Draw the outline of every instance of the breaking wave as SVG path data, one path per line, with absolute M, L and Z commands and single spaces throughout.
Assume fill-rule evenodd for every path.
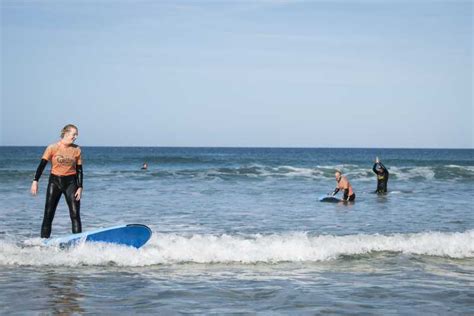
M 312 179 L 316 180 L 321 179 L 329 179 L 333 180 L 335 170 L 340 170 L 352 179 L 373 181 L 375 175 L 370 168 L 353 165 L 341 165 L 305 167 L 299 167 L 284 165 L 275 167 L 257 164 L 224 167 L 165 169 L 156 168 L 145 171 L 137 170 L 103 169 L 99 169 L 91 167 L 86 173 L 87 178 L 94 179 L 94 178 L 109 179 L 119 178 L 123 177 L 144 180 L 152 178 L 197 178 L 199 179 L 218 178 L 226 180 L 231 179 L 244 179 L 289 178 Z M 389 167 L 390 178 L 403 181 L 420 180 L 470 180 L 474 181 L 474 166 L 443 165 L 441 166 L 409 166 L 403 167 L 395 166 Z M 33 175 L 35 170 L 4 170 L 0 169 L 0 181 L 12 181 L 23 178 L 28 182 Z
M 54 247 L 43 246 L 39 238 L 28 240 L 22 243 L 17 243 L 4 240 L 0 241 L 0 265 L 41 266 L 113 265 L 124 266 L 147 266 L 164 264 L 193 263 L 201 263 L 205 264 L 222 263 L 256 264 L 261 263 L 276 264 L 282 262 L 314 262 L 334 260 L 342 260 L 348 256 L 385 252 L 444 257 L 461 259 L 474 257 L 474 229 L 464 232 L 445 233 L 441 232 L 429 232 L 408 234 L 372 235 L 363 234 L 342 236 L 326 235 L 312 236 L 306 233 L 238 236 L 197 234 L 188 236 L 176 234 L 155 234 L 144 248 L 138 249 L 114 245 L 86 243 L 64 250 Z

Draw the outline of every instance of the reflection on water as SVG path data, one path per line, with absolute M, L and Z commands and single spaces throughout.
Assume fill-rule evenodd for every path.
M 59 315 L 81 314 L 85 312 L 85 310 L 81 305 L 84 296 L 80 291 L 78 287 L 78 277 L 73 274 L 61 273 L 57 273 L 50 269 L 40 276 L 41 281 L 44 283 L 44 288 L 48 290 L 49 294 L 47 297 L 47 308 L 52 314 Z
M 472 259 L 459 260 L 387 253 L 375 253 L 362 255 L 342 257 L 338 260 L 314 263 L 309 262 L 270 264 L 197 264 L 157 265 L 145 267 L 119 267 L 112 265 L 99 266 L 57 267 L 40 270 L 36 267 L 17 267 L 0 271 L 0 292 L 2 296 L 0 307 L 2 314 L 23 313 L 44 313 L 58 315 L 69 315 L 91 313 L 113 314 L 138 313 L 156 314 L 193 313 L 253 313 L 257 311 L 316 314 L 329 311 L 338 314 L 345 314 L 348 310 L 357 314 L 372 313 L 375 305 L 380 314 L 390 314 L 396 304 L 401 314 L 426 313 L 443 314 L 447 313 L 464 314 L 472 308 L 469 301 L 472 297 Z

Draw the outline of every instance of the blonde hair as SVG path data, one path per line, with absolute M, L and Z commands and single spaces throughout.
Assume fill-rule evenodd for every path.
M 63 138 L 65 134 L 71 130 L 72 129 L 76 129 L 77 132 L 78 130 L 78 129 L 75 125 L 71 124 L 67 124 L 66 127 L 65 125 L 61 131 L 61 135 L 60 133 L 61 138 Z

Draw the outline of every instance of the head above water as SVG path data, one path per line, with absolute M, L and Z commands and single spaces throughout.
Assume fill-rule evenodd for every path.
M 71 124 L 67 124 L 69 125 L 64 126 L 61 132 L 60 137 L 61 135 L 61 140 L 64 144 L 69 145 L 71 144 L 77 139 L 78 135 L 78 129 L 75 125 Z
M 338 182 L 341 178 L 342 174 L 342 172 L 338 170 L 337 170 L 335 173 L 335 177 Z

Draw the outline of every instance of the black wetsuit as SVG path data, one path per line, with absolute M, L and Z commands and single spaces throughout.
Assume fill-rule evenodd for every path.
M 375 192 L 376 193 L 386 193 L 387 191 L 387 185 L 389 176 L 389 172 L 381 162 L 373 164 L 373 172 L 376 173 L 377 177 L 377 188 Z
M 349 196 L 348 193 L 349 195 L 349 190 L 347 189 L 344 190 L 343 199 L 345 201 L 351 201 L 349 202 L 355 201 L 356 196 L 354 192 L 353 194 Z
M 51 228 L 57 206 L 62 194 L 64 194 L 69 210 L 72 226 L 72 233 L 78 233 L 82 232 L 82 228 L 80 216 L 80 201 L 76 200 L 75 195 L 78 188 L 82 187 L 83 175 L 82 165 L 76 165 L 76 170 L 77 174 L 75 175 L 64 176 L 50 175 L 47 189 L 44 216 L 41 229 L 41 238 L 49 238 L 51 234 Z M 37 169 L 34 180 L 38 181 L 47 163 L 47 160 L 42 159 Z
M 354 192 L 353 193 L 353 194 L 349 196 L 349 189 L 344 189 L 343 192 L 343 201 L 347 201 L 351 202 L 355 201 L 356 196 Z M 336 187 L 332 194 L 332 196 L 334 196 L 341 190 L 337 187 Z

